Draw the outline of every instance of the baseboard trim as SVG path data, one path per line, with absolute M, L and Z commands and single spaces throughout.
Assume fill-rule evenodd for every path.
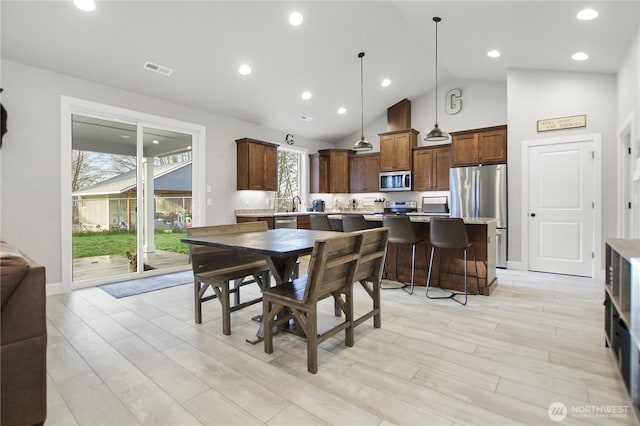
M 508 261 L 507 264 L 507 269 L 511 270 L 526 271 L 525 265 L 522 262 L 518 261 Z
M 61 294 L 63 293 L 63 286 L 61 282 L 59 283 L 48 283 L 46 286 L 46 296 Z

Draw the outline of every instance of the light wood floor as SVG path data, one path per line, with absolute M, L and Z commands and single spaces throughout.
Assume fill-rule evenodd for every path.
M 571 414 L 559 424 L 636 424 L 631 409 L 622 417 L 571 416 L 572 407 L 583 411 L 591 406 L 630 405 L 612 355 L 603 345 L 603 283 L 576 277 L 498 270 L 499 286 L 491 296 L 472 296 L 466 308 L 448 300 L 426 300 L 422 286 L 411 296 L 399 290 L 382 291 L 383 327 L 375 330 L 371 321 L 355 329 L 355 347 L 345 348 L 340 336 L 323 343 L 320 350 L 318 375 L 306 373 L 306 347 L 303 339 L 283 332 L 274 337 L 274 354 L 266 355 L 261 344 L 253 346 L 245 342 L 258 328 L 251 318 L 262 310 L 259 304 L 232 314 L 232 336 L 221 334 L 220 309 L 216 301 L 204 304 L 204 324 L 194 324 L 192 287 L 187 285 L 116 300 L 96 287 L 48 298 L 48 425 L 245 425 L 256 424 L 283 425 L 402 425 L 457 425 L 556 424 L 547 414 L 550 403 L 563 402 Z M 368 299 L 358 285 L 355 298 L 357 311 L 364 311 Z M 330 301 L 325 301 L 323 320 L 332 321 Z

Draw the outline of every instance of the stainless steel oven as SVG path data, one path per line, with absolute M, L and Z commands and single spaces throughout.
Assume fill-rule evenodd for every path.
M 400 191 L 411 191 L 411 171 L 396 171 L 392 172 L 383 172 L 379 173 L 379 192 Z

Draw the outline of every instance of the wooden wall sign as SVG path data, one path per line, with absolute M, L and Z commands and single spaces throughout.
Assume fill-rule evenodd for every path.
M 572 116 L 539 120 L 537 122 L 537 131 L 540 132 L 573 128 L 586 127 L 586 115 L 575 115 L 577 116 Z

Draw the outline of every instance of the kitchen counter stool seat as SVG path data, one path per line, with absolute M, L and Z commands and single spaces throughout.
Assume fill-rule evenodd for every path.
M 426 243 L 425 239 L 423 236 L 416 234 L 409 216 L 405 215 L 399 215 L 395 216 L 391 215 L 385 215 L 383 218 L 383 226 L 389 228 L 389 243 L 402 245 L 404 244 L 412 246 L 411 279 L 410 290 L 405 290 L 409 285 L 399 280 L 403 284 L 402 289 L 410 294 L 413 294 L 415 273 L 415 262 L 416 246 L 421 243 Z M 396 271 L 398 265 L 398 255 L 396 255 Z M 400 275 L 396 272 L 396 277 Z
M 426 297 L 430 299 L 451 299 L 463 305 L 467 304 L 468 289 L 467 264 L 467 252 L 469 248 L 472 248 L 476 275 L 476 294 L 480 294 L 480 290 L 475 245 L 469 241 L 464 222 L 461 218 L 431 218 L 430 223 L 430 241 L 432 245 L 427 280 L 426 293 Z M 457 250 L 464 249 L 464 293 L 452 292 L 445 296 L 430 296 L 429 291 L 434 253 L 436 248 L 440 249 L 439 265 L 441 264 L 442 254 L 442 249 Z M 458 300 L 454 297 L 464 294 L 464 302 Z M 440 274 L 441 268 L 439 267 L 438 274 L 440 279 Z
M 321 214 L 310 214 L 310 226 L 311 230 L 329 231 L 333 231 L 330 221 L 327 215 Z
M 342 217 L 342 224 L 344 232 L 353 232 L 368 229 L 369 227 L 366 220 L 364 219 L 364 215 L 354 214 L 343 214 Z
M 269 268 L 266 261 L 263 257 L 256 254 L 228 249 L 189 244 L 190 254 L 194 275 L 194 293 L 195 323 L 202 324 L 202 303 L 211 300 L 216 299 L 220 302 L 222 310 L 222 324 L 223 334 L 231 335 L 231 312 L 235 311 L 262 301 L 261 296 L 244 302 L 240 301 L 240 287 L 255 283 L 263 290 L 270 286 L 270 279 Z M 244 232 L 267 231 L 267 222 L 261 221 L 236 224 L 188 228 L 187 233 L 189 237 L 197 237 Z M 210 287 L 214 294 L 204 295 Z M 234 304 L 231 305 L 231 294 L 234 294 Z

